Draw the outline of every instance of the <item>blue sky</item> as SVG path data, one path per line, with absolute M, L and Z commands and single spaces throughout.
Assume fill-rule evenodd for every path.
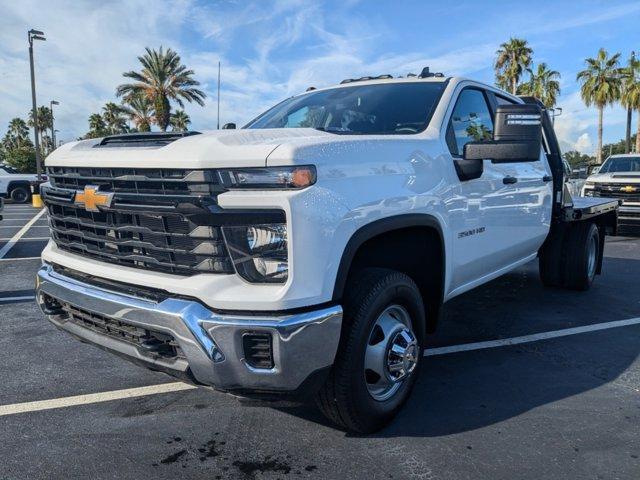
M 56 98 L 61 104 L 56 110 L 58 138 L 69 141 L 87 131 L 87 117 L 113 98 L 115 88 L 122 80 L 122 72 L 137 68 L 137 56 L 147 47 L 173 47 L 195 73 L 208 96 L 205 108 L 189 104 L 186 109 L 193 121 L 192 129 L 215 129 L 217 61 L 222 61 L 221 122 L 245 122 L 274 103 L 311 86 L 328 86 L 348 77 L 388 73 L 395 75 L 417 72 L 425 65 L 449 75 L 463 75 L 493 84 L 492 65 L 497 47 L 511 36 L 526 37 L 534 51 L 534 63 L 545 62 L 562 74 L 562 93 L 558 104 L 565 112 L 557 120 L 557 130 L 565 147 L 591 152 L 596 141 L 596 110 L 584 107 L 574 78 L 588 56 L 595 56 L 599 47 L 621 53 L 625 62 L 632 49 L 640 51 L 640 1 L 531 2 L 508 1 L 459 1 L 455 2 L 347 0 L 325 2 L 298 0 L 265 1 L 127 0 L 105 2 L 69 0 L 0 0 L 0 135 L 14 116 L 25 117 L 30 107 L 26 30 L 33 27 L 45 31 L 48 41 L 36 44 L 36 63 L 39 105 Z M 605 142 L 623 138 L 626 113 L 618 106 L 605 111 Z

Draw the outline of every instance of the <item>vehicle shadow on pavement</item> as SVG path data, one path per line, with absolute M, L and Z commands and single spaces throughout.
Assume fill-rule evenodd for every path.
M 374 437 L 413 436 L 434 437 L 470 431 L 510 419 L 535 408 L 590 391 L 617 379 L 637 359 L 640 352 L 640 325 L 593 332 L 527 344 L 426 357 L 419 379 L 409 400 L 396 419 Z M 538 278 L 537 261 L 451 301 L 437 333 L 428 340 L 428 346 L 443 346 L 497 339 L 636 317 L 640 317 L 640 290 L 637 285 L 640 262 L 629 258 L 605 258 L 604 270 L 589 293 L 544 288 Z M 327 424 L 319 414 L 303 408 L 281 410 L 319 423 Z M 607 406 L 591 398 L 584 409 L 596 411 Z

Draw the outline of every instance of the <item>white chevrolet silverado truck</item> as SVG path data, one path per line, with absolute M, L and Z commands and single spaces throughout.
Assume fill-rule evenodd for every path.
M 9 198 L 15 203 L 25 203 L 29 201 L 32 193 L 32 189 L 38 185 L 37 175 L 33 174 L 25 174 L 21 173 L 9 166 L 5 165 L 0 165 L 0 197 Z
M 588 177 L 582 189 L 582 195 L 590 197 L 604 197 L 620 199 L 622 203 L 619 209 L 619 225 L 636 227 L 640 226 L 640 153 L 630 154 L 612 155 L 605 161 L 596 174 Z
M 131 134 L 64 144 L 46 159 L 49 182 L 40 189 L 48 211 L 52 238 L 42 255 L 43 265 L 37 276 L 37 300 L 44 314 L 58 327 L 83 340 L 157 371 L 240 396 L 264 399 L 314 398 L 321 411 L 340 427 L 357 432 L 372 432 L 390 421 L 410 394 L 422 362 L 425 337 L 433 331 L 446 301 L 539 257 L 542 281 L 550 286 L 587 290 L 601 267 L 605 233 L 616 230 L 617 200 L 573 198 L 565 191 L 561 156 L 549 117 L 534 99 L 522 99 L 474 81 L 431 74 L 426 68 L 421 75 L 404 78 L 376 77 L 346 80 L 336 87 L 311 90 L 283 101 L 239 130 L 183 134 Z

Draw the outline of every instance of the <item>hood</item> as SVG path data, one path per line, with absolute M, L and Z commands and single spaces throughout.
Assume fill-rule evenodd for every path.
M 603 183 L 640 183 L 640 172 L 614 172 L 610 173 L 600 173 L 589 176 L 586 181 L 588 182 Z
M 250 167 L 265 166 L 267 158 L 279 145 L 290 142 L 311 144 L 316 142 L 336 138 L 332 134 L 308 128 L 291 129 L 263 129 L 223 130 L 207 132 L 182 138 L 160 147 L 98 147 L 102 139 L 94 139 L 68 143 L 55 150 L 45 161 L 45 166 L 98 166 L 112 168 L 132 167 L 143 168 L 209 168 L 232 167 Z

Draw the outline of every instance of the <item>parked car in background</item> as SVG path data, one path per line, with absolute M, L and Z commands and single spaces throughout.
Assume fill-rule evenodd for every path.
M 0 220 L 4 219 L 3 218 L 2 213 L 4 206 L 4 201 L 2 197 L 0 197 Z
M 597 171 L 588 177 L 582 189 L 582 195 L 590 197 L 602 197 L 617 198 L 622 200 L 622 204 L 619 210 L 619 226 L 640 226 L 640 154 L 635 154 L 623 154 L 610 156 Z
M 11 200 L 16 203 L 27 203 L 31 198 L 33 187 L 38 184 L 37 175 L 33 174 L 24 174 L 7 165 L 2 164 L 0 167 L 0 196 Z

